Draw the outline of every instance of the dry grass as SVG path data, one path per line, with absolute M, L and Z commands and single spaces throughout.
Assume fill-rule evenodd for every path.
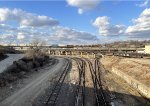
M 32 46 L 34 46 L 34 48 L 32 48 L 32 49 L 27 51 L 25 56 L 28 58 L 35 59 L 37 57 L 46 56 L 46 50 L 41 47 L 45 45 L 46 45 L 46 41 L 41 41 L 41 39 L 35 38 L 34 40 L 33 38 L 32 44 L 31 42 Z
M 28 50 L 25 55 L 25 57 L 32 59 L 36 58 L 34 57 L 46 56 L 46 53 L 41 51 L 41 50 L 34 49 L 32 50 Z
M 124 72 L 129 75 L 143 83 L 150 86 L 149 79 L 150 81 L 150 61 L 147 59 L 143 59 L 127 58 L 122 58 L 111 56 L 106 56 L 108 57 L 104 57 L 101 61 L 104 66 L 107 70 L 111 70 L 112 67 L 115 67 L 123 72 Z
M 110 70 L 111 70 L 112 66 L 119 63 L 117 62 L 120 60 L 118 57 L 112 56 L 104 56 L 101 60 L 102 64 L 104 65 L 105 69 Z

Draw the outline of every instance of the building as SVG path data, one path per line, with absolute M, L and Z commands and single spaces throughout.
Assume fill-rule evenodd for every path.
M 145 45 L 145 52 L 146 54 L 150 54 L 150 43 L 149 45 Z
M 141 53 L 144 54 L 145 52 L 145 48 L 138 48 L 137 51 L 137 53 Z

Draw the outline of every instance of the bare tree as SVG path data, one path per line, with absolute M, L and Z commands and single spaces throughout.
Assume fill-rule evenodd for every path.
M 31 43 L 32 49 L 31 48 L 28 52 L 27 50 L 26 56 L 29 58 L 33 58 L 38 57 L 44 55 L 46 55 L 46 51 L 44 47 L 42 46 L 44 46 L 48 43 L 46 41 L 42 40 L 38 39 L 40 38 L 37 38 L 33 39 Z

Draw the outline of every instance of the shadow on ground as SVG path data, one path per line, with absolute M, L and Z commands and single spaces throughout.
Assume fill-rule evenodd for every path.
M 130 94 L 128 94 L 116 92 L 105 90 L 103 90 L 106 102 L 110 104 L 112 105 L 110 106 L 150 106 L 149 100 L 142 97 L 138 97 Z M 63 83 L 59 94 L 56 102 L 56 106 L 75 106 L 76 99 L 76 94 L 78 86 L 74 84 L 68 83 Z M 51 86 L 40 94 L 34 101 L 33 106 L 47 106 L 45 105 L 47 101 L 49 96 L 51 93 L 53 88 L 56 83 L 57 82 L 53 82 Z M 96 106 L 96 100 L 94 94 L 94 88 L 90 88 L 86 87 L 84 91 L 85 101 L 85 106 Z M 104 106 L 102 103 L 101 106 Z M 49 106 L 51 106 L 50 104 Z

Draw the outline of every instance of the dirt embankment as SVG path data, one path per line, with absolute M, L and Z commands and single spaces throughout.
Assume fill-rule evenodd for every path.
M 134 86 L 135 82 L 133 83 L 133 81 L 136 81 L 131 79 L 139 79 L 136 77 L 136 73 L 137 75 L 139 71 L 140 73 L 142 70 L 141 68 L 146 69 L 147 68 L 143 68 L 149 64 L 149 61 L 146 59 L 128 58 L 119 57 L 113 56 L 104 56 L 101 60 L 101 62 L 103 65 L 105 69 L 103 76 L 104 76 L 105 82 L 104 81 L 106 88 L 107 86 L 110 92 L 111 90 L 111 96 L 113 103 L 117 106 L 132 106 L 130 105 L 139 106 L 149 106 L 149 102 L 143 98 L 144 97 L 140 95 L 142 94 L 141 90 L 140 90 Z M 137 71 L 134 71 L 134 74 L 129 74 L 133 72 L 132 68 L 133 69 Z M 118 73 L 124 73 L 122 74 L 116 74 Z M 142 80 L 139 80 L 139 82 L 142 82 Z M 127 77 L 128 75 L 130 78 L 130 79 Z M 131 83 L 127 81 L 131 81 L 132 83 Z M 126 74 L 126 77 L 123 76 Z M 137 77 L 141 77 L 143 76 L 139 76 Z M 105 71 L 108 70 L 109 72 Z M 136 65 L 140 64 L 139 65 L 139 66 Z M 113 70 L 116 69 L 116 71 Z M 138 92 L 140 91 L 141 93 Z M 142 67 L 140 68 L 138 67 Z
M 24 77 L 25 77 L 26 74 L 32 71 L 38 71 L 38 67 L 41 67 L 46 64 L 50 62 L 50 60 L 48 56 L 41 56 L 39 57 L 34 58 L 36 59 L 28 58 L 24 57 L 24 58 L 17 60 L 19 61 L 14 61 L 12 65 L 7 68 L 4 72 L 0 74 L 0 87 L 3 87 L 15 81 Z
M 116 65 L 116 63 L 117 65 L 120 60 L 120 58 L 113 56 L 105 56 L 101 59 L 101 63 L 105 66 L 103 67 L 107 70 L 111 70 L 112 68 L 112 66 Z
M 105 56 L 105 57 L 101 59 L 101 61 L 104 66 L 106 70 L 111 70 L 112 68 L 113 67 L 114 67 L 130 76 L 135 79 L 148 86 L 150 86 L 149 79 L 150 81 L 150 63 L 149 59 L 139 58 L 124 58 L 112 56 Z

